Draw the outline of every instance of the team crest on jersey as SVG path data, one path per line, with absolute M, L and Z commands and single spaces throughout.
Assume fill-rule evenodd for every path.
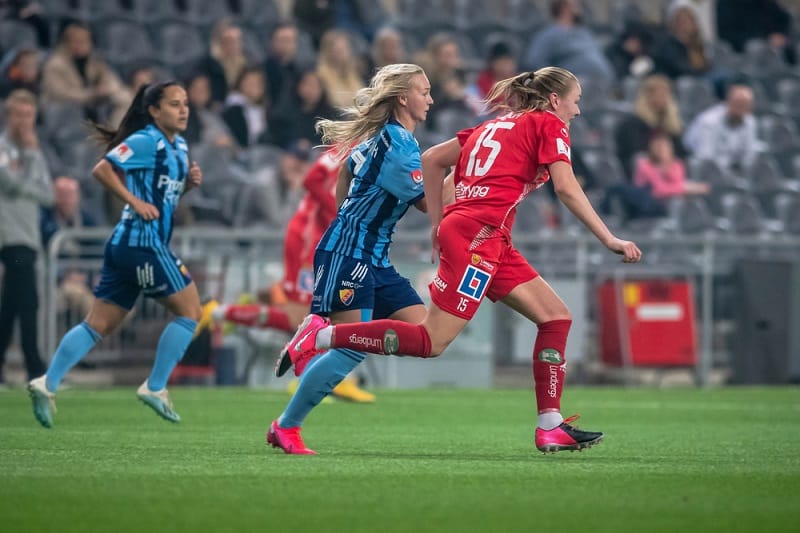
M 472 265 L 468 265 L 458 287 L 457 292 L 475 301 L 480 301 L 484 295 L 491 277 L 489 273 Z
M 471 256 L 471 262 L 473 265 L 482 267 L 491 272 L 494 270 L 494 265 L 484 260 L 479 254 L 473 253 Z
M 355 291 L 352 289 L 339 289 L 339 298 L 342 303 L 346 306 L 348 306 L 352 303 L 354 296 Z
M 411 177 L 414 182 L 414 183 L 419 184 L 423 182 L 423 176 L 421 170 L 417 169 L 411 172 Z
M 124 163 L 134 155 L 134 151 L 130 147 L 124 143 L 121 143 L 115 148 L 111 151 L 111 155 L 112 155 L 121 162 Z

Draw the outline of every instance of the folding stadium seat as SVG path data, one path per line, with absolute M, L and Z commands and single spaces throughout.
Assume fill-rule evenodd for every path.
M 708 205 L 703 197 L 695 196 L 689 196 L 684 198 L 677 205 L 670 217 L 674 217 L 673 223 L 678 232 L 684 234 L 699 234 L 718 230 L 719 226 L 718 222 L 712 213 Z
M 133 0 L 135 3 L 135 10 L 137 19 L 142 22 L 149 25 L 160 25 L 169 22 L 177 22 L 183 20 L 183 13 L 178 9 L 174 0 Z
M 278 6 L 276 0 L 239 0 L 240 10 L 236 14 L 236 18 L 241 24 L 260 31 L 263 38 L 268 38 L 267 33 L 265 30 L 275 25 L 282 17 Z
M 435 131 L 447 138 L 453 137 L 458 131 L 475 126 L 477 122 L 477 118 L 460 110 L 446 109 L 440 112 L 436 117 L 436 126 Z
M 783 78 L 777 81 L 776 87 L 778 100 L 782 107 L 781 112 L 786 115 L 795 116 L 800 115 L 800 80 L 796 78 Z
M 216 22 L 221 19 L 227 17 L 233 17 L 235 14 L 230 11 L 228 2 L 223 0 L 184 0 L 186 4 L 186 10 L 183 14 L 183 20 L 204 31 L 209 31 Z
M 787 65 L 779 55 L 762 39 L 751 39 L 745 44 L 745 48 L 741 70 L 754 77 L 760 77 L 772 74 L 783 72 L 787 70 Z
M 781 223 L 782 230 L 787 233 L 794 236 L 800 236 L 800 195 L 794 194 L 787 194 L 776 198 L 776 205 L 775 207 L 778 219 Z
M 162 63 L 174 69 L 179 70 L 197 61 L 206 53 L 207 43 L 200 32 L 192 25 L 176 22 L 169 22 L 158 27 L 156 41 L 158 45 L 159 57 Z
M 734 234 L 745 235 L 753 235 L 762 233 L 767 228 L 764 215 L 758 200 L 752 196 L 744 194 L 728 193 L 723 196 L 722 202 L 725 220 L 727 229 Z
M 259 32 L 247 26 L 241 26 L 243 46 L 245 53 L 251 62 L 258 64 L 262 63 L 266 56 L 268 43 L 266 35 L 263 31 Z
M 783 152 L 789 150 L 795 150 L 800 147 L 800 134 L 796 125 L 790 118 L 776 115 L 763 115 L 759 117 L 758 124 L 760 132 L 760 138 L 766 145 L 766 149 L 771 152 Z
M 28 46 L 33 47 L 37 47 L 37 36 L 33 27 L 23 22 L 16 20 L 9 19 L 7 20 L 0 20 L 0 51 L 4 52 L 16 47 Z
M 619 160 L 615 154 L 611 154 L 604 150 L 587 150 L 582 152 L 584 162 L 592 173 L 596 181 L 595 186 L 602 188 L 625 182 L 625 173 Z
M 281 157 L 285 152 L 280 147 L 269 145 L 255 145 L 246 149 L 244 153 L 239 156 L 248 169 L 253 170 L 257 170 L 266 167 L 277 167 L 280 163 Z
M 680 76 L 675 82 L 675 88 L 678 104 L 683 118 L 687 121 L 694 117 L 699 113 L 717 103 L 718 100 L 710 83 L 705 79 L 688 76 Z
M 144 26 L 136 22 L 121 20 L 114 20 L 97 25 L 99 47 L 103 52 L 105 59 L 111 64 L 123 71 L 132 64 L 146 61 L 151 62 L 155 53 L 151 38 Z
M 118 0 L 83 0 L 88 4 L 88 8 L 90 19 L 93 25 L 111 20 L 125 20 L 133 22 L 137 21 L 137 14 L 135 9 L 125 9 Z

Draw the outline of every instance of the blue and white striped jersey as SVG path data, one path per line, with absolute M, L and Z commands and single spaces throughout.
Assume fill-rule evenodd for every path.
M 354 148 L 350 154 L 347 163 L 353 177 L 347 197 L 339 209 L 337 216 L 322 238 L 317 249 L 336 253 L 357 259 L 369 260 L 372 265 L 382 267 L 390 266 L 388 254 L 396 223 L 405 214 L 409 207 L 424 197 L 420 150 L 418 143 L 411 133 L 392 118 L 377 135 Z
M 168 244 L 172 233 L 173 214 L 183 193 L 188 173 L 188 147 L 182 136 L 176 136 L 172 144 L 156 125 L 152 124 L 133 133 L 111 151 L 106 154 L 105 159 L 115 167 L 123 172 L 126 186 L 130 192 L 138 198 L 155 206 L 160 212 L 159 219 L 145 222 L 130 205 L 126 205 L 111 237 L 111 244 L 135 247 L 154 247 Z

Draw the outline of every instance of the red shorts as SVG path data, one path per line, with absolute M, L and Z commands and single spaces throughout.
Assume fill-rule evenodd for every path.
M 312 235 L 307 235 L 308 229 L 299 225 L 294 225 L 290 222 L 284 241 L 284 277 L 280 285 L 289 301 L 310 306 L 314 287 L 314 278 L 313 265 L 316 246 L 323 233 L 314 230 Z
M 429 286 L 432 301 L 440 308 L 455 316 L 468 320 L 472 319 L 485 295 L 493 302 L 504 298 L 517 286 L 538 277 L 538 273 L 511 243 L 507 233 L 470 218 L 451 214 L 444 218 L 439 229 L 440 261 L 437 275 Z

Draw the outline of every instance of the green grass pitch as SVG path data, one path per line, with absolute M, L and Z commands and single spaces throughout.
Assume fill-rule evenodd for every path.
M 288 456 L 264 444 L 264 431 L 288 400 L 284 393 L 230 388 L 174 388 L 172 395 L 183 421 L 177 426 L 163 421 L 135 399 L 135 388 L 61 391 L 53 430 L 44 430 L 34 421 L 26 393 L 20 388 L 0 392 L 0 530 L 11 533 L 31 531 L 198 532 L 503 532 L 800 531 L 800 388 L 747 388 L 666 390 L 568 387 L 563 401 L 564 413 L 581 412 L 581 426 L 606 432 L 605 442 L 587 451 L 542 456 L 532 445 L 535 415 L 533 392 L 517 390 L 464 391 L 458 390 L 379 391 L 376 405 L 333 404 L 320 406 L 306 422 L 305 442 L 321 454 L 315 457 Z

